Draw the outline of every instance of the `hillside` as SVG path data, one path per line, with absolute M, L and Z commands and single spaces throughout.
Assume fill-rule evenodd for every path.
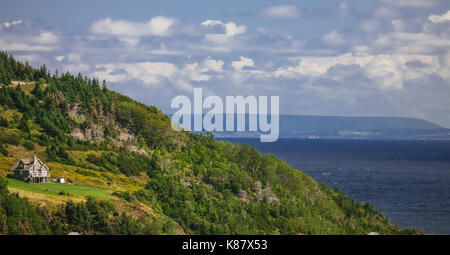
M 51 75 L 44 66 L 36 69 L 16 61 L 5 53 L 0 53 L 0 152 L 0 174 L 7 177 L 11 166 L 21 158 L 37 155 L 49 166 L 52 177 L 62 176 L 75 180 L 77 184 L 28 184 L 0 176 L 0 232 L 7 234 L 63 234 L 73 231 L 89 234 L 341 234 L 366 234 L 373 231 L 385 234 L 408 234 L 416 231 L 399 229 L 369 204 L 361 204 L 333 189 L 318 183 L 306 175 L 271 155 L 261 156 L 254 148 L 216 141 L 212 135 L 172 131 L 169 117 L 153 106 L 147 106 L 108 89 L 104 82 L 68 73 Z

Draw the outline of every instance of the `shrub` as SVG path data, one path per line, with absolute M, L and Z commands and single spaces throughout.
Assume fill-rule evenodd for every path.
M 3 117 L 0 117 L 0 126 L 4 127 L 8 127 L 9 124 L 7 119 Z
M 28 150 L 34 150 L 35 146 L 33 142 L 29 141 L 25 141 L 24 143 L 23 141 L 23 146 Z
M 20 136 L 14 133 L 15 134 L 6 134 L 0 137 L 0 141 L 4 144 L 19 145 L 21 140 Z
M 4 155 L 4 156 L 8 156 L 8 151 L 2 146 L 0 146 L 0 153 Z

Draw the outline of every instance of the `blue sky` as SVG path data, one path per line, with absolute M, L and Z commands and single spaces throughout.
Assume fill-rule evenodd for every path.
M 191 96 L 194 87 L 202 87 L 205 95 L 280 95 L 280 112 L 288 114 L 371 116 L 401 116 L 422 118 L 450 128 L 450 0 L 389 0 L 269 1 L 30 1 L 16 0 L 0 2 L 0 48 L 36 66 L 45 64 L 53 70 L 77 72 L 107 80 L 109 87 L 145 103 L 157 106 L 170 113 L 170 100 L 180 94 Z

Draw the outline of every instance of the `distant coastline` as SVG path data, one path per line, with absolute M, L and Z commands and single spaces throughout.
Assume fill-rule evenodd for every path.
M 279 116 L 280 130 L 279 138 L 300 139 L 369 139 L 392 140 L 450 140 L 450 130 L 428 121 L 415 118 L 401 117 L 374 117 L 326 116 L 300 115 L 282 115 Z M 241 131 L 229 132 L 231 131 L 211 132 L 215 137 L 222 138 L 257 138 L 264 133 L 259 130 L 255 132 L 248 129 L 248 121 L 249 117 L 246 113 L 246 131 Z M 226 125 L 226 121 L 224 121 L 224 126 Z M 237 115 L 234 116 L 236 121 Z

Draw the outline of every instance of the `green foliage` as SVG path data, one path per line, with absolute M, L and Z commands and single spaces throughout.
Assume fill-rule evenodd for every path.
M 151 149 L 164 147 L 168 150 L 173 150 L 176 146 L 173 139 L 176 139 L 177 133 L 172 130 L 169 118 L 161 112 L 155 107 L 150 107 L 127 100 L 119 103 L 116 116 L 118 122 L 129 129 L 135 134 L 144 138 L 147 144 Z
M 3 143 L 0 147 L 0 153 L 5 156 L 8 156 L 9 154 L 7 150 L 5 149 Z
M 17 133 L 10 133 L 8 134 L 0 134 L 0 142 L 3 144 L 7 144 L 16 145 L 16 146 L 20 144 L 22 139 L 21 138 Z
M 54 195 L 58 195 L 65 194 L 63 195 L 72 194 L 78 196 L 86 196 L 102 198 L 111 198 L 111 195 L 108 194 L 106 190 L 98 188 L 92 187 L 83 186 L 75 184 L 59 183 L 40 183 L 30 184 L 20 180 L 12 179 L 8 179 L 8 186 L 13 188 L 35 193 L 42 194 Z
M 0 83 L 7 85 L 11 84 L 11 80 L 31 80 L 48 79 L 49 75 L 45 65 L 44 65 L 38 69 L 35 69 L 28 64 L 28 61 L 24 64 L 15 60 L 10 54 L 10 56 L 5 52 L 0 52 Z
M 94 179 L 98 177 L 112 180 L 111 176 L 122 173 L 133 178 L 143 178 L 142 174 L 147 173 L 149 180 L 139 191 L 115 192 L 113 198 L 134 205 L 145 204 L 164 218 L 145 217 L 135 218 L 125 214 L 119 214 L 111 203 L 90 198 L 85 202 L 63 204 L 55 213 L 35 208 L 26 200 L 7 192 L 4 182 L 0 178 L 0 233 L 43 233 L 64 234 L 73 231 L 89 234 L 149 234 L 172 233 L 175 221 L 187 234 L 365 234 L 374 231 L 384 234 L 412 233 L 392 224 L 369 204 L 361 204 L 335 190 L 317 182 L 272 155 L 261 156 L 256 149 L 248 146 L 216 141 L 211 134 L 199 134 L 172 131 L 170 118 L 153 106 L 147 106 L 110 90 L 97 80 L 68 73 L 49 75 L 45 66 L 36 69 L 16 61 L 5 53 L 0 52 L 0 83 L 9 84 L 11 80 L 31 80 L 37 82 L 30 95 L 19 87 L 0 86 L 0 104 L 3 109 L 13 110 L 14 114 L 10 120 L 0 119 L 0 125 L 5 132 L 0 134 L 0 152 L 6 155 L 5 144 L 22 144 L 31 151 L 35 141 L 46 148 L 48 160 L 70 165 L 75 173 Z M 46 186 L 47 190 L 39 190 L 39 183 L 22 189 L 34 189 L 33 192 L 64 196 L 81 194 L 76 185 Z M 75 140 L 71 133 L 76 129 L 83 133 L 91 133 L 90 138 Z M 144 149 L 148 155 L 129 151 L 129 145 Z M 129 140 L 119 140 L 121 133 L 133 134 Z M 80 170 L 85 164 L 94 167 L 96 171 Z M 103 195 L 102 199 L 113 199 L 103 191 Z M 81 153 L 90 150 L 96 153 Z
M 23 146 L 28 150 L 34 150 L 35 148 L 35 146 L 33 142 L 26 140 L 28 141 L 25 141 L 23 142 Z
M 87 161 L 98 166 L 103 168 L 106 171 L 121 172 L 128 176 L 139 175 L 139 173 L 148 169 L 151 163 L 151 159 L 148 157 L 137 153 L 131 152 L 125 150 L 121 150 L 116 153 L 114 152 L 108 152 L 110 153 L 103 152 L 99 157 L 94 154 L 88 154 Z
M 75 161 L 71 158 L 70 159 L 69 155 L 64 147 L 58 147 L 54 145 L 52 145 L 47 148 L 46 152 L 48 156 L 48 159 L 51 161 L 59 162 L 71 165 L 75 165 Z
M 30 132 L 30 127 L 28 121 L 29 119 L 33 120 L 40 125 L 45 132 L 56 141 L 67 142 L 67 134 L 71 129 L 69 120 L 63 116 L 61 112 L 54 111 L 50 111 L 41 103 L 37 101 L 37 99 L 25 94 L 19 86 L 15 88 L 7 87 L 0 88 L 0 104 L 11 109 L 16 109 L 25 115 L 19 120 L 18 127 L 25 132 Z
M 23 117 L 19 123 L 19 128 L 23 131 L 27 133 L 31 132 L 30 131 L 30 126 L 27 120 Z
M 0 116 L 0 126 L 3 127 L 8 127 L 9 125 L 8 120 L 5 118 Z
M 116 234 L 120 235 L 141 234 L 160 234 L 164 231 L 170 232 L 164 228 L 169 223 L 163 220 L 157 221 L 142 217 L 136 219 L 123 213 L 119 215 L 111 202 L 105 201 L 98 201 L 88 197 L 87 202 L 77 203 L 69 202 L 59 208 L 59 209 L 52 218 L 50 224 L 54 234 L 62 234 L 70 232 L 80 232 L 86 234 Z
M 7 182 L 4 177 L 0 177 L 0 233 L 7 234 L 48 234 L 49 231 L 47 223 L 38 210 L 29 203 L 27 199 L 21 198 L 16 194 L 10 194 L 7 189 Z
M 0 234 L 51 234 L 64 235 L 70 232 L 79 232 L 83 234 L 151 234 L 172 233 L 173 225 L 165 219 L 156 220 L 152 220 L 142 217 L 136 219 L 124 214 L 119 215 L 111 202 L 88 197 L 86 202 L 76 203 L 70 201 L 60 206 L 57 211 L 53 213 L 49 211 L 44 207 L 35 207 L 29 203 L 27 199 L 21 198 L 16 194 L 10 194 L 7 188 L 7 182 L 4 177 L 0 177 Z M 68 195 L 69 193 L 65 191 L 60 191 L 58 195 Z
M 44 92 L 41 88 L 41 84 L 44 82 L 41 81 L 39 82 L 37 82 L 35 86 L 31 92 L 34 96 L 36 98 L 40 100 L 43 100 L 45 96 Z

